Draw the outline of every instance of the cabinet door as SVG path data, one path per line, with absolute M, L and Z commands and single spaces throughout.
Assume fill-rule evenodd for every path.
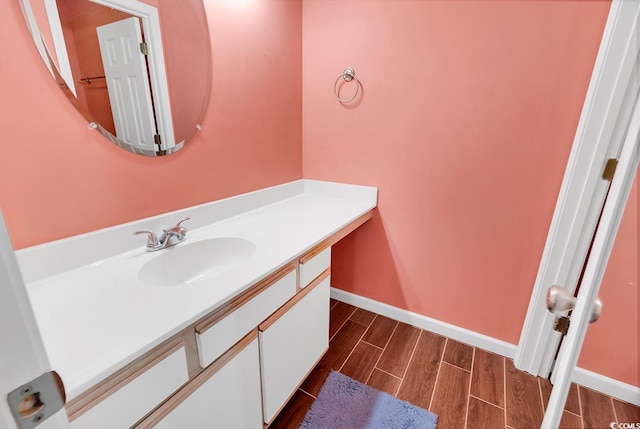
M 262 370 L 263 406 L 265 422 L 269 424 L 328 347 L 329 309 L 329 279 L 327 275 L 321 282 L 307 292 L 294 306 L 280 316 L 274 315 L 276 320 L 268 320 L 262 325 L 259 333 Z
M 155 427 L 159 429 L 174 429 L 178 428 L 201 429 L 223 428 L 228 429 L 262 429 L 262 420 L 258 340 L 254 335 L 254 339 L 187 397 L 158 423 Z

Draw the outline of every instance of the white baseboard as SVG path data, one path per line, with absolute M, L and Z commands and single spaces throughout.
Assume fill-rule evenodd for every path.
M 640 388 L 590 371 L 577 366 L 573 373 L 573 382 L 580 385 L 634 405 L 640 406 Z
M 364 297 L 331 287 L 331 297 L 338 300 L 417 327 L 455 340 L 491 352 L 513 359 L 518 346 L 450 324 L 386 304 Z
M 364 297 L 332 287 L 330 296 L 335 299 L 411 325 L 475 347 L 513 359 L 516 353 L 517 345 L 513 344 L 419 314 Z M 573 375 L 573 381 L 580 385 L 632 404 L 640 406 L 640 388 L 598 374 L 581 368 L 576 368 Z

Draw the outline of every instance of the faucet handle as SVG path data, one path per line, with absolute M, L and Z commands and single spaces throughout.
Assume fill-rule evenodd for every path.
M 174 227 L 164 230 L 165 233 L 171 232 L 184 235 L 185 232 L 186 234 L 187 229 L 183 227 L 179 226 L 183 223 L 191 218 L 187 217 L 178 222 Z
M 143 230 L 139 231 L 135 231 L 133 234 L 135 235 L 142 234 L 148 234 L 147 241 L 147 248 L 151 248 L 155 247 L 158 243 L 158 239 L 155 233 L 151 231 Z
M 177 223 L 175 228 L 180 228 L 184 229 L 184 227 L 179 226 L 184 222 L 191 219 L 189 218 L 191 217 L 187 217 L 181 220 Z
M 163 234 L 160 238 L 160 241 L 163 242 L 169 238 L 174 242 L 176 241 L 179 242 L 185 239 L 187 228 L 179 226 L 184 222 L 191 218 L 187 217 L 178 222 L 174 227 L 167 229 L 163 229 Z

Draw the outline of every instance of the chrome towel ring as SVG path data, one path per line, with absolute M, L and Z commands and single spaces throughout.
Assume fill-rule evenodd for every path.
M 344 104 L 352 102 L 358 94 L 360 83 L 358 79 L 356 78 L 354 69 L 348 66 L 341 75 L 339 75 L 334 84 L 334 94 L 338 101 Z M 339 97 L 338 92 L 338 83 L 341 77 L 347 82 L 351 82 L 349 81 L 355 80 L 356 86 L 355 93 L 351 98 L 347 99 L 343 99 Z

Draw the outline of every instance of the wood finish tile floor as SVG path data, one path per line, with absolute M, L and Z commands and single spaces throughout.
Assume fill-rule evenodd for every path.
M 549 381 L 517 370 L 510 359 L 452 340 L 332 299 L 330 323 L 330 348 L 269 428 L 298 428 L 331 370 L 336 370 L 354 379 L 435 413 L 439 416 L 437 429 L 528 429 L 539 428 L 552 387 Z M 561 428 L 610 428 L 611 422 L 640 423 L 640 408 L 577 385 L 572 385 L 561 422 Z

